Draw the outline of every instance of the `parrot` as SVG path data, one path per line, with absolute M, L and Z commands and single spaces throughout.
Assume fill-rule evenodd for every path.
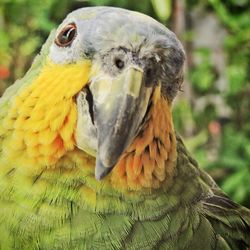
M 187 150 L 181 138 L 175 130 L 172 115 L 172 103 L 183 85 L 185 54 L 183 47 L 175 34 L 158 21 L 144 14 L 120 8 L 99 6 L 81 8 L 69 13 L 57 29 L 52 30 L 47 40 L 26 74 L 7 89 L 0 100 L 0 250 L 16 249 L 20 250 L 89 249 L 107 250 L 126 249 L 171 249 L 209 250 L 250 249 L 250 210 L 234 202 L 224 193 L 210 176 L 199 167 L 197 162 Z

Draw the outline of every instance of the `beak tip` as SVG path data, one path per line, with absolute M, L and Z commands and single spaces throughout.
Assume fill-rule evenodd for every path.
M 101 161 L 99 160 L 96 161 L 95 172 L 95 177 L 97 180 L 101 180 L 102 179 L 109 174 L 109 173 L 112 169 L 112 167 L 105 167 Z

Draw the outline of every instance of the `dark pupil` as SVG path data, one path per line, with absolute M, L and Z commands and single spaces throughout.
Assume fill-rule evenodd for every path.
M 73 39 L 75 35 L 75 28 L 73 27 L 69 29 L 64 31 L 61 36 L 60 41 L 63 45 L 64 44 L 68 43 L 73 40 Z

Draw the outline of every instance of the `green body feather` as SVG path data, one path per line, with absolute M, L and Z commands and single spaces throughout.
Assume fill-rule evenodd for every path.
M 17 169 L 1 177 L 1 200 L 0 204 L 1 238 L 0 243 L 1 249 L 246 249 L 250 243 L 249 234 L 250 222 L 249 211 L 235 204 L 226 198 L 221 193 L 210 178 L 199 171 L 193 161 L 185 152 L 184 148 L 180 141 L 178 166 L 172 186 L 167 190 L 156 190 L 150 194 L 136 193 L 130 193 L 123 195 L 100 184 L 95 185 L 94 175 L 89 176 L 74 162 L 66 166 L 61 165 L 57 170 L 45 170 L 38 176 L 30 176 L 22 175 Z M 89 196 L 95 195 L 94 202 L 89 203 Z M 219 194 L 212 197 L 212 192 Z M 211 198 L 205 198 L 211 195 Z

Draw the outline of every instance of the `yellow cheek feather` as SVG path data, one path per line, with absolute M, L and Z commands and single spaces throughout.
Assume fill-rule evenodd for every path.
M 58 159 L 64 155 L 66 151 L 73 150 L 75 144 L 74 137 L 74 133 L 77 117 L 77 111 L 74 97 L 86 84 L 89 78 L 90 66 L 90 61 L 85 61 L 77 64 L 57 65 L 48 61 L 36 79 L 28 86 L 21 90 L 12 102 L 10 110 L 7 117 L 3 120 L 3 126 L 8 135 L 5 139 L 3 146 L 5 157 L 13 159 L 20 160 L 25 165 L 29 163 L 46 165 L 50 166 L 56 163 Z

